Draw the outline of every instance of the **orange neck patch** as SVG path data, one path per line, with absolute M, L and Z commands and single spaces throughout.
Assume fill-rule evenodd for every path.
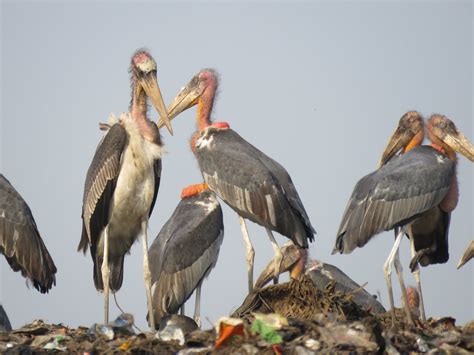
M 405 153 L 414 148 L 420 145 L 421 145 L 422 142 L 424 137 L 424 133 L 422 129 L 421 131 L 416 134 L 404 149 L 403 152 L 404 153 Z
M 196 184 L 190 185 L 184 188 L 181 193 L 181 199 L 199 195 L 202 192 L 209 189 L 208 185 L 206 183 L 202 183 L 200 184 Z
M 225 122 L 215 122 L 210 125 L 213 127 L 223 129 L 229 129 L 230 127 L 229 123 Z

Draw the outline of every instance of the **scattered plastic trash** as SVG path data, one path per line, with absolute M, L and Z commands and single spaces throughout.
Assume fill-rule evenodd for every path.
M 106 324 L 101 324 L 95 323 L 88 329 L 87 334 L 89 336 L 94 336 L 101 335 L 105 337 L 109 341 L 114 339 L 117 333 L 128 335 L 135 334 L 132 327 L 134 323 L 134 318 L 132 314 L 126 313 L 122 313 L 113 321 Z
M 173 314 L 169 315 L 166 315 L 161 318 L 158 323 L 158 330 L 164 329 L 168 325 L 173 325 L 178 327 L 182 329 L 185 334 L 186 334 L 198 329 L 198 326 L 195 321 L 191 318 L 184 315 Z
M 236 336 L 244 337 L 245 335 L 244 324 L 242 320 L 237 318 L 226 317 L 222 317 L 218 322 L 216 328 L 217 339 L 215 343 L 215 348 L 217 349 L 226 343 L 232 338 Z
M 267 325 L 271 327 L 276 330 L 280 329 L 285 326 L 288 326 L 288 319 L 283 316 L 279 314 L 275 313 L 266 314 L 260 313 L 252 313 L 256 320 L 259 320 L 263 322 Z
M 177 341 L 179 345 L 183 346 L 185 342 L 185 338 L 183 330 L 179 327 L 175 325 L 171 324 L 172 325 L 166 325 L 165 328 L 156 333 L 156 337 L 164 342 Z
M 305 347 L 311 350 L 316 351 L 320 350 L 321 348 L 321 344 L 318 340 L 312 339 L 307 339 L 304 343 Z
M 119 350 L 123 351 L 127 351 L 130 347 L 131 343 L 130 341 L 125 341 L 119 348 Z
M 51 350 L 66 351 L 67 349 L 67 347 L 60 344 L 65 340 L 65 339 L 64 335 L 57 335 L 54 339 L 53 341 L 49 342 L 42 347 L 42 349 L 47 350 Z
M 128 313 L 122 313 L 113 321 L 108 324 L 110 326 L 116 330 L 123 330 L 127 331 L 131 333 L 135 333 L 134 332 L 132 327 L 134 323 L 134 318 L 132 314 Z
M 440 353 L 457 354 L 474 354 L 474 320 L 459 327 L 453 317 L 431 318 L 426 321 L 419 321 L 414 325 L 407 324 L 403 309 L 396 309 L 396 327 L 391 326 L 391 313 L 374 316 L 367 313 L 357 320 L 331 320 L 322 313 L 310 321 L 286 318 L 272 312 L 265 314 L 252 314 L 248 321 L 234 318 L 222 318 L 216 325 L 215 329 L 197 330 L 187 333 L 175 321 L 168 322 L 159 335 L 149 331 L 137 334 L 130 332 L 134 317 L 121 315 L 108 325 L 96 324 L 89 328 L 85 327 L 70 328 L 62 324 L 48 324 L 37 320 L 12 332 L 0 332 L 0 353 L 11 353 L 58 352 L 76 354 L 119 353 L 146 353 L 155 352 L 185 355 L 208 353 L 218 350 L 224 353 L 236 353 L 253 355 L 258 353 L 275 354 L 285 353 L 303 355 L 315 353 L 382 353 L 392 355 L 419 353 L 436 354 Z M 279 335 L 283 339 L 280 343 L 272 337 Z
M 251 332 L 259 335 L 264 341 L 270 345 L 279 344 L 283 342 L 281 335 L 276 331 L 284 326 L 288 326 L 288 320 L 284 317 L 278 314 L 274 313 L 268 314 L 254 313 L 255 319 L 252 323 L 251 328 Z
M 89 329 L 87 333 L 87 335 L 92 336 L 102 335 L 108 340 L 113 340 L 115 335 L 114 331 L 113 331 L 112 327 L 107 325 L 94 323 Z
M 418 337 L 416 341 L 417 347 L 418 345 L 418 350 L 423 353 L 428 352 L 430 350 L 428 346 L 427 342 L 420 337 Z

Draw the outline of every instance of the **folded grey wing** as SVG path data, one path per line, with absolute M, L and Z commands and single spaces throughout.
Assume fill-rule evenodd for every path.
M 333 252 L 350 253 L 354 248 L 364 246 L 372 236 L 379 233 L 407 223 L 415 218 L 420 214 L 438 205 L 447 193 L 454 171 L 454 164 L 447 159 L 442 165 L 436 165 L 436 155 L 430 156 L 416 156 L 410 151 L 401 158 L 362 178 L 356 185 L 350 198 L 342 218 Z
M 34 219 L 30 209 L 23 199 L 4 176 L 0 174 L 0 252 L 4 254 L 13 271 L 20 271 L 22 276 L 30 280 L 35 288 L 42 293 L 48 292 L 56 282 L 55 275 L 57 271 L 56 267 L 39 233 Z
M 120 171 L 121 161 L 122 154 L 127 141 L 127 134 L 125 130 L 118 122 L 111 127 L 97 148 L 94 157 L 88 170 L 84 189 L 82 215 L 83 221 L 83 229 L 81 239 L 78 250 L 86 251 L 89 245 L 95 247 L 101 232 L 108 222 L 110 205 Z
M 215 195 L 211 191 L 202 193 L 198 196 L 182 200 L 150 248 L 150 264 L 153 285 L 152 290 L 154 303 L 158 318 L 166 314 L 176 313 L 181 306 L 191 295 L 194 290 L 209 273 L 216 263 L 223 238 L 223 228 L 222 211 Z
M 161 180 L 162 162 L 161 158 L 154 161 L 154 173 L 155 181 L 153 198 L 149 213 L 150 217 L 152 213 L 155 205 L 158 193 Z

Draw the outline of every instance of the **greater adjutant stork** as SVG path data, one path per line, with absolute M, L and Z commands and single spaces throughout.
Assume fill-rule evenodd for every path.
M 295 279 L 295 274 L 302 274 L 299 270 L 303 266 L 305 270 L 305 274 L 309 277 L 319 291 L 323 292 L 327 292 L 327 286 L 334 282 L 334 291 L 352 295 L 352 300 L 363 309 L 375 314 L 385 313 L 386 311 L 382 305 L 377 301 L 375 297 L 367 292 L 364 287 L 358 284 L 340 269 L 333 265 L 308 257 L 308 251 L 297 246 L 288 241 L 281 249 L 283 254 L 283 260 L 280 268 L 279 273 L 290 272 L 290 277 Z M 261 273 L 255 284 L 255 288 L 263 288 L 271 279 L 274 272 L 274 263 L 272 259 L 267 265 Z
M 200 327 L 200 308 L 201 288 L 203 281 L 209 274 L 216 264 L 224 233 L 222 210 L 215 194 L 201 185 L 202 189 L 183 189 L 182 199 L 151 245 L 149 250 L 150 268 L 152 279 L 153 310 L 157 324 L 164 315 L 177 313 L 196 289 L 196 297 L 194 319 Z
M 161 171 L 161 140 L 158 128 L 147 116 L 147 96 L 166 123 L 168 130 L 172 133 L 166 110 L 157 81 L 156 63 L 149 53 L 140 49 L 133 56 L 131 62 L 132 98 L 129 113 L 122 115 L 120 120 L 112 125 L 99 145 L 87 173 L 84 192 L 82 213 L 83 223 L 82 234 L 78 249 L 85 253 L 89 246 L 94 264 L 93 274 L 96 289 L 104 292 L 105 301 L 104 310 L 105 322 L 108 323 L 108 304 L 109 288 L 114 292 L 121 288 L 123 277 L 123 267 L 124 257 L 140 234 L 143 239 L 144 265 L 144 275 L 148 304 L 148 309 L 152 330 L 154 326 L 151 298 L 151 282 L 148 261 L 147 232 L 148 220 L 155 203 L 159 186 Z
M 308 240 L 313 241 L 315 232 L 289 175 L 282 166 L 249 143 L 229 127 L 228 123 L 211 121 L 211 113 L 218 84 L 217 73 L 211 69 L 204 69 L 194 76 L 187 86 L 183 88 L 168 108 L 170 120 L 183 111 L 197 104 L 197 132 L 191 137 L 191 147 L 196 157 L 205 181 L 214 192 L 238 213 L 247 253 L 249 291 L 253 290 L 253 270 L 254 250 L 250 240 L 244 218 L 248 219 L 265 227 L 275 252 L 275 263 L 279 265 L 282 259 L 281 251 L 272 234 L 272 230 L 290 238 L 297 246 L 308 248 Z M 275 280 L 277 280 L 279 267 L 275 267 Z
M 333 252 L 350 253 L 357 247 L 362 247 L 375 235 L 383 231 L 401 227 L 393 247 L 384 266 L 384 271 L 389 292 L 392 315 L 394 306 L 391 282 L 391 263 L 393 262 L 399 278 L 405 301 L 405 309 L 408 319 L 411 320 L 398 254 L 399 245 L 405 232 L 410 238 L 413 252 L 420 246 L 410 264 L 441 262 L 447 253 L 447 234 L 449 223 L 449 214 L 456 207 L 458 196 L 456 173 L 456 151 L 466 156 L 469 160 L 474 161 L 474 147 L 447 117 L 439 115 L 432 115 L 427 124 L 428 136 L 432 142 L 432 146 L 419 146 L 422 138 L 416 133 L 406 146 L 404 154 L 390 159 L 389 155 L 393 155 L 398 149 L 388 149 L 398 137 L 397 131 L 389 143 L 381 163 L 391 160 L 374 172 L 363 177 L 356 185 L 342 218 Z M 430 213 L 445 215 L 434 219 L 425 215 Z M 436 246 L 426 250 L 426 241 Z M 443 223 L 440 227 L 438 221 Z
M 36 224 L 30 209 L 27 204 L 21 196 L 4 176 L 0 173 L 0 253 L 5 256 L 10 266 L 15 272 L 20 271 L 23 277 L 27 278 L 40 293 L 47 293 L 56 283 L 56 279 L 55 275 L 57 271 L 56 267 L 40 235 Z

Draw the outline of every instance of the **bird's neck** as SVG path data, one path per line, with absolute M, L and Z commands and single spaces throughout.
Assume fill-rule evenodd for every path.
M 200 132 L 198 131 L 196 131 L 192 136 L 190 140 L 190 146 L 193 153 L 196 153 L 196 142 L 200 135 Z
M 196 118 L 197 128 L 198 128 L 191 138 L 190 143 L 192 151 L 195 153 L 196 146 L 195 145 L 197 140 L 200 136 L 207 128 L 212 127 L 223 129 L 231 128 L 229 124 L 225 122 L 212 122 L 211 118 L 211 114 L 215 98 L 215 94 L 217 89 L 217 81 L 211 81 L 211 82 L 198 100 Z
M 142 136 L 147 140 L 155 143 L 160 144 L 160 139 L 159 132 L 155 124 L 151 122 L 147 116 L 147 107 L 146 96 L 144 90 L 135 88 L 130 109 L 132 118 L 136 123 L 139 129 Z
M 431 147 L 446 156 L 450 159 L 455 162 L 457 161 L 457 157 L 455 151 L 433 134 L 429 133 L 429 138 L 432 142 Z
M 422 129 L 421 131 L 417 133 L 403 150 L 403 153 L 406 153 L 412 149 L 418 146 L 420 146 L 424 138 L 424 133 Z
M 196 119 L 199 132 L 202 131 L 206 128 L 211 125 L 211 114 L 213 107 L 218 84 L 216 78 L 211 78 L 208 83 L 204 91 L 201 95 L 198 101 L 197 114 Z
M 293 279 L 297 279 L 306 272 L 306 265 L 308 258 L 308 254 L 306 250 L 305 249 L 301 249 L 300 253 L 300 257 L 296 263 L 292 267 L 290 271 L 290 277 Z

